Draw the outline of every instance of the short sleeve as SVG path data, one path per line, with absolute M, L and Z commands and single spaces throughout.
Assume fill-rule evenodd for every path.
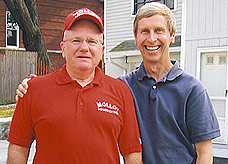
M 189 100 L 187 104 L 187 125 L 189 129 L 191 137 L 193 143 L 195 143 L 212 139 L 217 137 L 220 136 L 220 132 L 218 123 L 212 104 L 208 94 L 205 88 L 202 92 L 198 93 L 194 90 L 192 92 L 190 96 Z
M 119 140 L 119 145 L 121 154 L 124 155 L 136 152 L 140 152 L 142 151 L 141 146 L 139 131 L 138 125 L 136 117 L 134 103 L 130 90 L 128 88 L 128 92 L 126 93 L 125 94 L 124 104 L 124 108 L 123 125 Z
M 30 105 L 28 100 L 29 98 L 29 93 L 27 93 L 23 98 L 19 98 L 15 110 L 11 123 L 9 133 L 7 140 L 8 141 L 11 143 L 25 147 L 30 147 L 30 146 L 33 141 L 35 137 L 35 134 L 33 129 L 33 125 L 30 113 Z

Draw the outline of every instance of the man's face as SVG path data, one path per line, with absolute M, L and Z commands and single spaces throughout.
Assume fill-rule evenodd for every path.
M 103 50 L 104 52 L 104 47 L 102 44 L 102 35 L 98 27 L 93 23 L 87 20 L 80 20 L 75 23 L 71 29 L 65 31 L 65 36 L 64 34 L 63 42 L 61 42 L 62 54 L 66 61 L 68 69 L 74 70 L 85 71 L 89 70 L 93 71 L 95 68 L 99 63 L 102 58 Z
M 175 41 L 175 34 L 171 35 L 170 34 L 166 18 L 162 15 L 157 14 L 147 18 L 142 18 L 142 19 L 138 21 L 138 27 L 137 34 L 135 37 L 135 44 L 138 46 L 143 58 L 144 64 L 153 62 L 154 63 L 165 63 L 169 61 L 170 61 L 169 52 L 169 47 L 170 43 L 174 43 Z

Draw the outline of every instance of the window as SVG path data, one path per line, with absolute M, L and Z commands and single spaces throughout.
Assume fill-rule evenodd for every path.
M 214 57 L 216 56 L 212 55 L 207 55 L 206 58 L 206 65 L 213 65 L 214 63 Z
M 172 10 L 174 10 L 174 0 L 134 0 L 134 9 L 133 14 L 134 16 L 137 12 L 139 8 L 140 9 L 144 4 L 151 2 L 159 2 L 165 4 Z
M 19 48 L 19 27 L 17 23 L 14 19 L 12 13 L 11 15 L 10 11 L 6 11 L 6 47 Z
M 225 64 L 227 64 L 227 55 L 219 55 L 219 63 L 220 65 Z

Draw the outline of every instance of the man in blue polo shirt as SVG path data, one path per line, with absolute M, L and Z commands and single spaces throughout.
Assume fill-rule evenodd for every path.
M 213 160 L 212 147 L 212 139 L 220 136 L 220 132 L 218 122 L 208 94 L 202 83 L 192 76 L 183 71 L 179 66 L 177 61 L 171 61 L 169 51 L 169 45 L 175 42 L 176 23 L 173 13 L 163 4 L 153 2 L 145 5 L 139 10 L 135 18 L 134 25 L 134 30 L 135 42 L 141 52 L 143 59 L 141 66 L 135 71 L 125 76 L 120 77 L 129 87 L 134 97 L 138 121 L 141 135 L 143 150 L 143 163 L 148 164 L 211 164 Z M 23 83 L 19 88 L 24 92 Z M 18 89 L 17 94 L 21 94 Z
M 145 5 L 139 10 L 135 18 L 134 25 L 134 30 L 135 42 L 139 49 L 142 55 L 143 61 L 139 69 L 123 77 L 119 78 L 127 83 L 133 94 L 136 106 L 136 110 L 143 145 L 143 162 L 147 164 L 189 164 L 193 163 L 200 164 L 211 164 L 213 160 L 212 147 L 211 139 L 220 136 L 219 126 L 208 94 L 202 83 L 192 76 L 183 71 L 179 66 L 177 61 L 170 61 L 169 45 L 175 42 L 175 17 L 168 7 L 159 3 L 153 2 Z

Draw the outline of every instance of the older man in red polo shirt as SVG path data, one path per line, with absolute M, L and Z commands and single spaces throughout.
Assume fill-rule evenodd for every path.
M 63 33 L 63 41 L 61 42 L 62 56 L 66 59 L 66 63 L 60 70 L 53 73 L 35 78 L 29 81 L 29 87 L 28 92 L 24 97 L 19 99 L 17 105 L 11 124 L 8 140 L 10 143 L 9 147 L 8 160 L 8 164 L 19 163 L 26 163 L 31 143 L 36 139 L 36 151 L 34 163 L 43 164 L 57 163 L 64 164 L 118 164 L 120 160 L 119 157 L 119 149 L 124 157 L 125 163 L 132 163 L 130 164 L 142 163 L 141 156 L 141 146 L 132 95 L 125 83 L 117 79 L 115 79 L 103 74 L 97 65 L 100 61 L 104 50 L 103 39 L 103 23 L 101 18 L 95 13 L 86 7 L 75 11 L 69 14 L 65 21 Z

